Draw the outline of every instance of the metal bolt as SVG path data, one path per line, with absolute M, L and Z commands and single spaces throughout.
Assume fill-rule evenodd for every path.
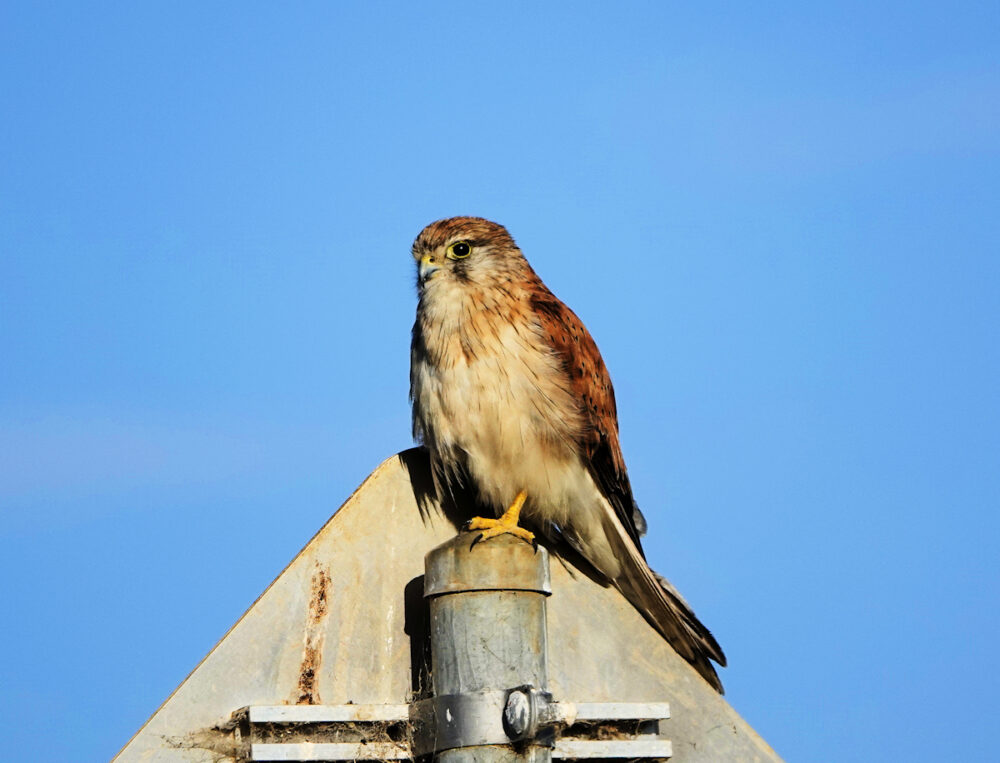
M 508 696 L 504 711 L 504 720 L 506 730 L 511 739 L 517 740 L 525 738 L 532 730 L 532 704 L 531 697 L 527 691 L 519 689 L 511 692 Z

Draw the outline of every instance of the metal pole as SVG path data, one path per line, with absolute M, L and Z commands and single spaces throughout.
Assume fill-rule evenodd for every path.
M 522 687 L 547 690 L 546 597 L 551 594 L 548 554 L 506 534 L 469 547 L 475 534 L 464 533 L 429 552 L 425 559 L 425 595 L 429 600 L 437 760 L 445 763 L 529 761 L 533 763 L 547 763 L 551 758 L 551 738 L 530 737 L 526 729 L 535 729 L 533 704 L 523 701 L 530 693 L 510 691 Z

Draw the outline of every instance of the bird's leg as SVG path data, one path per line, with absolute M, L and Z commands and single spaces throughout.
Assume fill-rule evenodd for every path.
M 481 534 L 474 540 L 472 545 L 484 540 L 504 534 L 511 534 L 537 547 L 537 542 L 533 533 L 518 526 L 519 515 L 527 496 L 526 491 L 522 490 L 518 494 L 511 505 L 499 519 L 476 517 L 470 520 L 466 526 L 470 530 L 482 530 Z

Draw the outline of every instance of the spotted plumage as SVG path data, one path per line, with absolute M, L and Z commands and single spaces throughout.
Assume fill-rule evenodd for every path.
M 566 539 L 609 584 L 617 587 L 686 660 L 719 691 L 722 687 L 710 660 L 726 664 L 721 648 L 672 586 L 649 569 L 639 543 L 646 524 L 635 503 L 620 446 L 615 399 L 609 374 L 597 347 L 581 320 L 545 287 L 504 227 L 481 218 L 457 217 L 432 223 L 419 234 L 411 250 L 418 265 L 418 304 L 411 349 L 411 391 L 414 437 L 428 448 L 438 489 L 449 489 L 468 480 L 501 520 L 481 520 L 480 527 L 506 523 L 486 533 L 512 532 L 521 511 L 528 522 L 549 537 Z M 516 527 L 523 538 L 532 534 Z

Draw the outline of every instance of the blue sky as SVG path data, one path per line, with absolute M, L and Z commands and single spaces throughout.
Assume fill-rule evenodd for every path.
M 991 760 L 995 753 L 1000 501 L 1000 223 L 1000 8 L 996 3 L 680 4 L 127 3 L 4 3 L 0 9 L 0 577 L 3 587 L 0 711 L 7 720 L 7 749 L 45 749 L 45 760 L 108 760 L 381 459 L 409 446 L 408 345 L 415 300 L 409 244 L 427 221 L 462 213 L 486 216 L 506 224 L 544 280 L 588 323 L 612 372 L 631 481 L 652 528 L 645 544 L 652 563 L 678 585 L 722 642 L 732 665 L 722 673 L 730 701 L 784 757 L 793 761 L 909 759 L 937 750 L 953 761 Z

